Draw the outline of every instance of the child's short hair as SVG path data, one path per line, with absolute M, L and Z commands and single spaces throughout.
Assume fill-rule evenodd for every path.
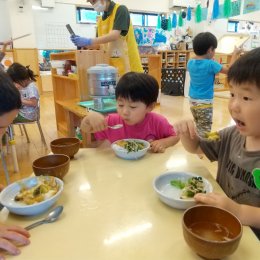
M 228 72 L 228 82 L 232 81 L 236 84 L 241 84 L 246 82 L 254 84 L 260 89 L 260 48 L 256 48 L 243 55 L 234 63 L 233 63 Z
M 196 55 L 200 56 L 205 55 L 210 48 L 216 49 L 218 44 L 217 41 L 217 39 L 212 33 L 208 32 L 203 32 L 196 35 L 193 40 L 193 50 Z
M 21 100 L 20 94 L 19 90 L 15 87 L 13 83 L 6 73 L 2 71 L 0 71 L 0 116 L 2 116 L 4 114 L 16 109 L 20 109 L 22 105 Z
M 147 74 L 134 72 L 128 72 L 121 77 L 116 87 L 115 91 L 116 99 L 120 98 L 124 98 L 130 100 L 134 102 L 140 101 L 144 103 L 148 106 L 157 101 L 158 94 L 159 92 L 159 86 L 157 80 L 152 76 Z
M 36 76 L 33 71 L 28 67 L 30 66 L 23 66 L 22 64 L 18 63 L 13 63 L 7 70 L 7 74 L 10 76 L 13 81 L 14 82 L 19 84 L 20 83 L 25 80 L 31 80 L 36 81 L 37 74 Z

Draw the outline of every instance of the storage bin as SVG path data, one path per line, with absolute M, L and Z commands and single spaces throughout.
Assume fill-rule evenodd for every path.
M 146 67 L 143 67 L 143 72 L 146 74 L 150 73 L 149 72 L 149 71 L 148 67 L 144 66 Z
M 185 77 L 186 69 L 164 68 L 162 70 L 162 76 L 161 85 L 162 93 L 167 94 L 165 95 L 179 96 L 183 96 L 184 94 Z

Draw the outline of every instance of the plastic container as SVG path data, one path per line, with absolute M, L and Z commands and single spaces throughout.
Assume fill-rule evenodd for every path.
M 64 71 L 64 68 L 56 68 L 57 75 L 63 75 Z
M 49 62 L 51 63 L 51 66 L 53 68 L 64 68 L 65 62 L 65 60 L 53 60 Z

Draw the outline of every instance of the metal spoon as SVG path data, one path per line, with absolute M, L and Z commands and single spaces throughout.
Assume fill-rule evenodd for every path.
M 118 129 L 123 127 L 123 124 L 115 124 L 117 125 L 109 126 L 107 127 L 113 129 Z
M 52 210 L 45 218 L 30 225 L 24 228 L 27 230 L 29 230 L 38 226 L 42 224 L 51 223 L 57 220 L 59 216 L 62 212 L 63 210 L 63 206 L 58 206 Z

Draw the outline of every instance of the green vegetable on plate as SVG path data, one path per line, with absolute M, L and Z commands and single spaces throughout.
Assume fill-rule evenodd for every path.
M 179 180 L 171 180 L 170 183 L 173 186 L 182 190 L 182 192 L 180 198 L 183 199 L 192 198 L 198 193 L 206 193 L 205 186 L 202 177 L 198 177 L 200 176 L 196 177 L 192 177 L 187 180 L 187 182 L 183 182 Z

